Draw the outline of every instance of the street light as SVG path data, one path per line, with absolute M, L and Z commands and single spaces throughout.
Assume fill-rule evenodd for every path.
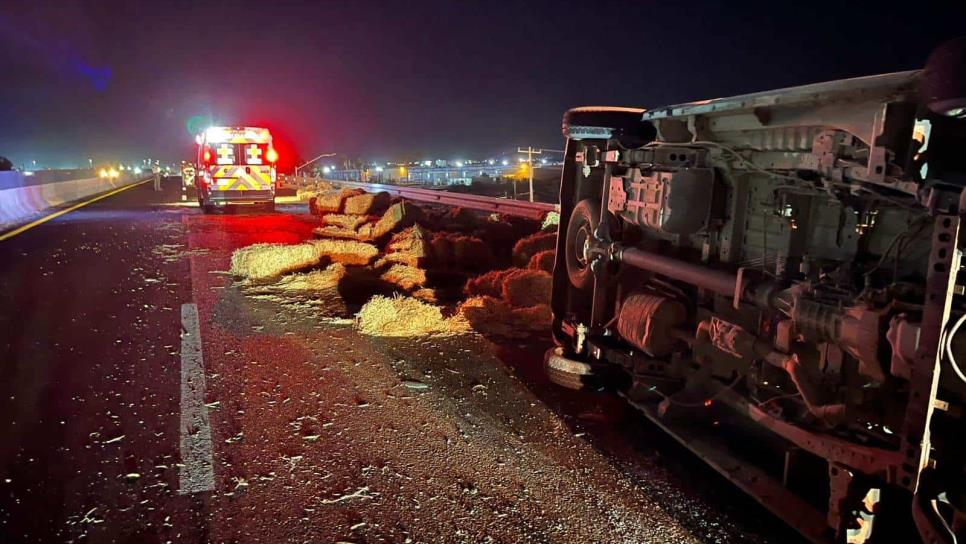
M 299 169 L 300 169 L 322 158 L 327 157 L 331 157 L 336 155 L 336 153 L 324 153 L 312 159 L 301 165 L 295 167 L 295 177 L 297 177 Z M 325 172 L 325 169 L 322 170 Z

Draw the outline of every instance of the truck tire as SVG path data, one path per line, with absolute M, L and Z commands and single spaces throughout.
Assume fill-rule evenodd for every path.
M 577 107 L 569 110 L 563 115 L 562 128 L 564 136 L 571 139 L 599 139 L 616 138 L 624 145 L 628 147 L 638 147 L 654 140 L 657 134 L 656 128 L 649 121 L 642 121 L 641 117 L 645 110 L 634 108 L 602 107 Z
M 949 115 L 960 118 L 966 118 L 966 72 L 962 69 L 966 61 L 966 36 L 962 36 L 946 42 L 939 46 L 930 54 L 920 80 L 920 96 L 927 106 L 935 113 L 942 115 Z
M 556 385 L 573 390 L 603 390 L 607 383 L 606 374 L 599 365 L 592 364 L 566 357 L 562 348 L 558 346 L 550 349 L 545 353 L 544 362 L 544 371 L 549 380 Z
M 572 286 L 580 290 L 590 290 L 594 283 L 594 277 L 588 261 L 584 260 L 583 249 L 585 242 L 593 233 L 600 221 L 599 201 L 595 203 L 594 199 L 584 199 L 576 205 L 571 215 L 566 234 L 565 249 L 565 262 L 568 277 Z
M 276 208 L 275 207 L 275 202 L 271 201 L 264 204 L 264 210 L 268 213 L 274 213 Z

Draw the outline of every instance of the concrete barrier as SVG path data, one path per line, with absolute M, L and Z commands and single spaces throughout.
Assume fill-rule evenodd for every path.
M 40 170 L 23 172 L 17 171 L 0 171 L 0 190 L 25 186 L 45 184 L 49 183 L 96 177 L 98 176 L 98 169 L 92 168 L 79 169 Z
M 0 189 L 0 225 L 8 227 L 25 222 L 44 211 L 68 203 L 133 183 L 139 179 L 125 173 L 114 179 L 106 179 L 98 177 L 90 177 L 39 184 L 30 184 L 20 180 L 11 179 L 12 176 L 24 176 L 19 172 L 0 172 L 0 186 L 14 185 L 12 188 Z

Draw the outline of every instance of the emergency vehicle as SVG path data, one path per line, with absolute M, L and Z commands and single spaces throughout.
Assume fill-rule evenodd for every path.
M 197 181 L 198 201 L 205 213 L 211 212 L 215 206 L 233 204 L 262 204 L 270 210 L 274 210 L 277 153 L 272 144 L 272 135 L 268 129 L 257 127 L 211 127 L 197 136 L 198 150 L 198 170 Z

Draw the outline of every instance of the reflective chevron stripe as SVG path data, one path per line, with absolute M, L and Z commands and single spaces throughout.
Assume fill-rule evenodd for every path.
M 263 190 L 271 188 L 273 182 L 272 167 L 268 166 L 251 166 L 225 165 L 219 167 L 212 172 L 213 184 L 213 188 L 220 190 Z M 225 184 L 217 184 L 219 180 L 230 179 L 231 181 Z M 250 172 L 246 170 L 250 168 Z

